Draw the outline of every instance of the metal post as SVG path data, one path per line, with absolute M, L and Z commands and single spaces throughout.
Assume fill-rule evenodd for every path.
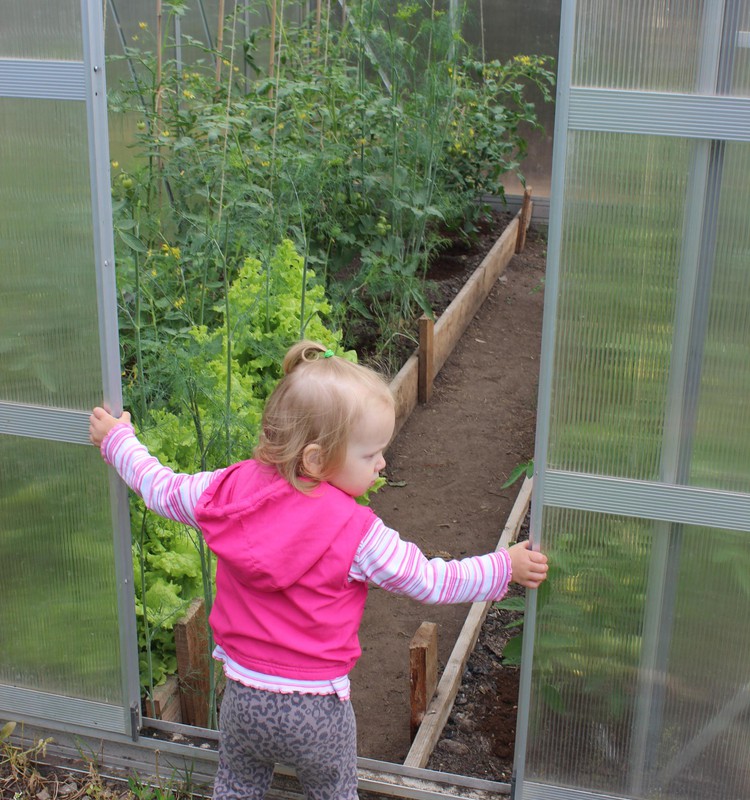
M 93 232 L 99 318 L 99 327 L 104 401 L 117 414 L 122 408 L 114 258 L 114 246 L 109 165 L 109 151 L 102 9 L 100 0 L 81 0 L 81 11 L 88 128 Z M 134 738 L 137 734 L 137 724 L 140 714 L 140 700 L 130 527 L 127 492 L 124 484 L 112 475 L 111 488 L 115 567 L 117 574 L 119 625 L 123 703 L 125 710 L 123 729 L 129 729 Z
M 554 140 L 555 148 L 552 171 L 548 244 L 548 259 L 545 284 L 545 312 L 543 322 L 536 439 L 534 486 L 531 505 L 530 538 L 534 547 L 541 544 L 544 486 L 551 407 L 551 391 L 559 277 L 559 260 L 562 231 L 566 152 L 568 135 L 568 103 L 572 78 L 572 60 L 575 28 L 576 0 L 562 0 Z M 518 704 L 519 709 L 516 733 L 513 778 L 513 796 L 518 800 L 522 800 L 529 726 L 533 648 L 536 606 L 536 591 L 529 591 L 527 595 Z

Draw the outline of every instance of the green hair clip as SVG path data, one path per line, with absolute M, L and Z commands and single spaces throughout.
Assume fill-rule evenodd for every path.
M 326 358 L 330 358 L 334 356 L 334 354 L 333 350 L 329 349 L 328 349 L 324 352 L 323 357 Z

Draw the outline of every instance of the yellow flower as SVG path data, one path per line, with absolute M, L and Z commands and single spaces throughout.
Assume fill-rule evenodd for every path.
M 262 161 L 260 162 L 262 167 L 266 167 L 270 166 L 270 161 Z
M 148 23 L 144 21 L 140 21 L 138 24 L 140 29 L 144 30 L 148 29 Z
M 185 301 L 185 297 L 183 296 L 179 296 L 174 302 L 174 308 L 179 309 L 184 305 Z
M 161 132 L 161 136 L 167 138 L 170 136 L 170 132 L 167 130 Z
M 190 99 L 194 99 L 195 95 L 190 91 L 186 89 L 184 89 L 182 93 L 185 98 Z
M 157 275 L 157 271 L 156 269 L 152 269 L 151 272 L 152 277 L 156 277 Z
M 119 162 L 115 160 L 111 161 L 111 166 L 113 169 L 117 169 L 119 166 Z

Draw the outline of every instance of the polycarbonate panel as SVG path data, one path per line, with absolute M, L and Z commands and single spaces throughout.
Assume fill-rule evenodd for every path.
M 724 800 L 750 797 L 750 772 L 746 763 L 750 736 L 750 686 L 747 670 L 750 628 L 738 623 L 750 616 L 750 540 L 746 534 L 551 508 L 545 508 L 545 548 L 553 565 L 547 593 L 538 601 L 526 780 L 630 797 L 684 800 Z M 671 543 L 670 566 L 676 577 L 665 593 L 649 590 L 650 561 L 655 560 L 667 536 Z M 643 640 L 648 618 L 659 615 L 658 640 L 666 645 L 664 663 L 651 670 Z M 647 764 L 639 769 L 637 754 L 645 734 L 653 746 Z M 646 688 L 654 697 L 645 720 L 639 715 L 638 698 Z M 732 598 L 732 613 L 725 613 L 727 596 Z M 672 604 L 673 613 L 663 613 Z
M 105 48 L 108 56 L 123 56 L 123 45 L 153 55 L 156 49 L 155 39 L 156 27 L 156 5 L 153 0 L 108 0 Z M 180 54 L 183 63 L 191 63 L 198 58 L 210 62 L 210 56 L 188 44 L 187 38 L 191 37 L 208 46 L 216 44 L 219 15 L 219 0 L 202 0 L 188 3 L 179 18 L 179 27 L 182 37 L 182 50 Z M 108 82 L 110 89 L 116 89 L 121 82 L 130 79 L 130 68 L 134 68 L 147 86 L 150 82 L 150 78 L 137 63 L 137 58 L 129 63 L 119 58 L 107 64 Z M 175 18 L 165 6 L 162 21 L 167 59 L 177 58 L 173 46 L 175 40 Z M 255 12 L 251 16 L 257 25 L 268 25 L 268 15 Z M 228 3 L 225 10 L 227 14 L 234 12 L 234 3 Z M 244 26 L 238 29 L 239 36 L 244 36 Z M 244 23 L 244 13 L 239 17 Z
M 735 54 L 732 86 L 731 93 L 745 97 L 750 96 L 750 2 L 745 1 L 739 17 L 737 41 L 737 47 Z
M 0 98 L 0 296 L 4 300 L 0 321 L 0 400 L 85 410 L 101 400 L 102 381 L 95 277 L 93 272 L 92 217 L 88 164 L 86 106 L 81 102 Z
M 656 91 L 695 92 L 699 71 L 704 9 L 704 0 L 630 0 L 623 2 L 608 0 L 579 0 L 577 6 L 572 85 Z
M 697 421 L 693 444 L 690 483 L 694 485 L 750 493 L 750 213 L 750 144 L 726 144 L 717 236 L 709 305 L 709 319 L 704 348 Z
M 582 132 L 569 133 L 563 230 L 560 256 L 555 369 L 552 388 L 548 467 L 566 470 L 649 480 L 659 479 L 676 299 L 676 284 L 680 265 L 689 162 L 694 144 L 682 139 Z
M 118 704 L 122 703 L 122 686 L 110 500 L 108 477 L 95 448 L 0 435 L 0 537 L 3 568 L 0 572 L 0 683 L 78 698 Z
M 5 0 L 2 4 L 0 15 L 0 57 L 11 58 L 37 58 L 67 60 L 82 60 L 81 13 L 81 0 L 24 0 L 20 3 L 16 0 Z

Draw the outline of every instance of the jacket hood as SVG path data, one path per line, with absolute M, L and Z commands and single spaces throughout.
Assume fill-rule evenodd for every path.
M 260 591 L 279 591 L 295 583 L 319 561 L 354 515 L 364 510 L 354 499 L 327 483 L 323 483 L 309 493 L 301 492 L 292 486 L 272 468 L 249 460 L 231 466 L 212 482 L 200 498 L 195 509 L 195 515 L 208 546 L 241 583 L 245 583 Z

